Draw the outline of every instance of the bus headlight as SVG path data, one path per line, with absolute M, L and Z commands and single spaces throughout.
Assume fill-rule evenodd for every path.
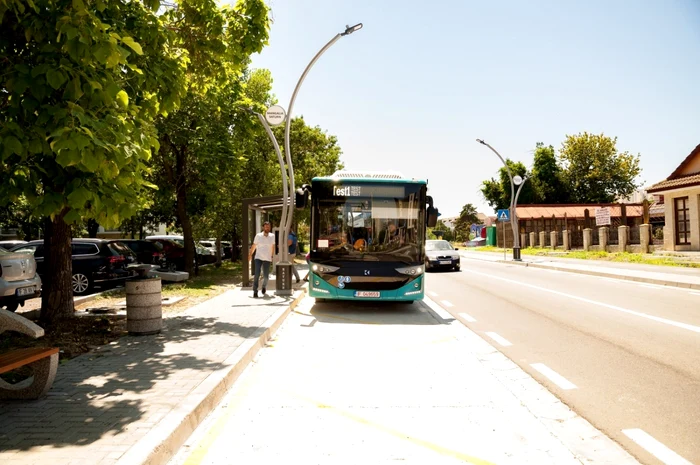
M 424 271 L 423 265 L 417 265 L 419 266 L 414 266 L 399 268 L 396 269 L 396 271 L 402 274 L 408 275 L 411 276 L 417 276 L 423 273 Z
M 312 271 L 316 273 L 331 273 L 336 271 L 340 268 L 338 267 L 331 266 L 327 265 L 317 264 L 312 264 L 311 267 Z

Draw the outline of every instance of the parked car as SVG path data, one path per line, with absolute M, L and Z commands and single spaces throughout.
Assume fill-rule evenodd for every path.
M 223 250 L 223 258 L 228 259 L 232 258 L 233 251 L 233 247 L 231 242 L 229 241 L 221 241 L 221 243 Z
M 167 266 L 167 269 L 180 271 L 184 270 L 184 245 L 178 241 L 165 237 L 173 237 L 171 236 L 150 236 L 145 238 L 147 241 L 159 244 L 162 248 Z
M 167 269 L 167 260 L 163 245 L 158 242 L 144 240 L 130 239 L 121 239 L 120 241 L 135 253 L 139 263 L 151 265 L 157 265 L 162 269 Z
M 111 284 L 118 284 L 135 275 L 134 271 L 127 269 L 128 265 L 136 263 L 137 259 L 136 254 L 125 245 L 117 240 L 95 239 L 72 239 L 72 286 L 74 295 L 84 295 L 90 293 L 96 285 L 100 287 L 105 287 Z M 13 248 L 12 252 L 19 252 L 32 253 L 36 262 L 37 272 L 43 279 L 46 273 L 45 262 L 44 240 L 36 240 Z
M 24 306 L 25 301 L 40 296 L 41 288 L 41 280 L 39 276 L 36 272 L 36 263 L 34 259 L 30 254 L 26 254 L 11 252 L 4 248 L 0 247 L 0 307 L 13 312 L 20 306 Z
M 216 240 L 214 239 L 204 239 L 199 241 L 199 245 L 207 249 L 214 254 L 215 257 L 216 253 Z M 220 250 L 222 258 L 224 258 L 225 254 L 224 253 L 224 243 L 222 240 Z
M 26 242 L 28 241 L 18 240 L 2 240 L 4 241 L 0 241 L 0 247 L 5 248 L 3 249 L 9 250 L 19 245 L 28 243 Z
M 461 266 L 459 253 L 447 240 L 427 240 L 425 247 L 425 271 L 439 269 L 449 269 L 459 271 Z
M 166 260 L 171 260 L 168 256 L 169 253 L 173 255 L 174 264 L 177 270 L 184 270 L 184 237 L 175 235 L 161 235 L 157 236 L 147 236 L 145 239 L 149 241 L 155 241 L 160 242 L 164 245 L 166 253 Z M 195 244 L 195 261 L 200 265 L 214 263 L 216 260 L 215 253 L 196 243 Z M 181 250 L 176 246 L 173 246 L 174 243 L 180 246 Z

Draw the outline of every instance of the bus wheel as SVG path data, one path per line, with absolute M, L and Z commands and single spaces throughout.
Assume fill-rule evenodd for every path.
M 410 305 L 414 303 L 416 301 L 412 300 L 400 300 L 402 301 L 398 301 L 403 304 Z

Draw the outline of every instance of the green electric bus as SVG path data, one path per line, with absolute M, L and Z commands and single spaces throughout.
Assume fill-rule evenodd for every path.
M 309 294 L 318 299 L 331 299 L 411 302 L 424 298 L 424 271 L 426 228 L 435 226 L 439 214 L 428 194 L 426 180 L 408 179 L 397 173 L 356 173 L 340 171 L 329 177 L 314 178 L 310 185 L 304 186 L 296 192 L 296 208 L 305 208 L 310 195 L 311 221 L 309 266 Z

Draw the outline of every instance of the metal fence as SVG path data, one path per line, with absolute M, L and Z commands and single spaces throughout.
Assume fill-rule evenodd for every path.
M 571 248 L 582 248 L 583 246 L 583 230 L 573 230 L 570 235 L 571 239 Z
M 652 242 L 654 246 L 662 246 L 664 243 L 664 237 L 663 226 L 661 225 L 652 225 L 652 233 L 651 231 L 652 237 Z
M 641 244 L 640 230 L 640 226 L 633 226 L 635 227 L 630 227 L 628 230 L 628 243 L 631 244 L 636 245 Z
M 619 240 L 618 229 L 616 228 L 610 228 L 612 229 L 608 229 L 608 245 L 617 245 L 619 244 Z
M 598 230 L 597 228 L 593 228 L 591 232 L 591 245 L 600 245 L 599 234 Z

